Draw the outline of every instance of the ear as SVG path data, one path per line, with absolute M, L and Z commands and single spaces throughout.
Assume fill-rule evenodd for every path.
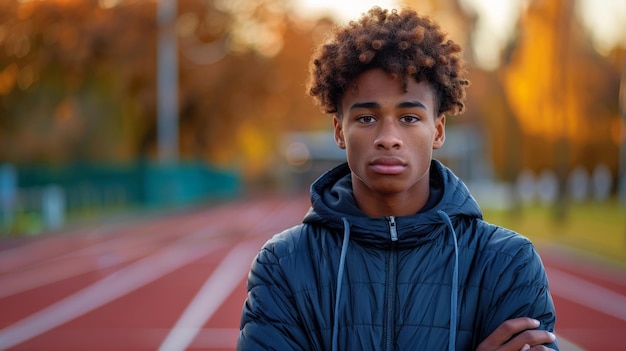
M 441 114 L 435 118 L 435 137 L 433 143 L 433 149 L 438 149 L 442 147 L 445 141 L 445 126 L 446 118 L 444 113 Z
M 335 115 L 333 118 L 334 133 L 334 137 L 337 145 L 342 149 L 346 149 L 345 142 L 343 132 L 341 119 L 339 116 Z

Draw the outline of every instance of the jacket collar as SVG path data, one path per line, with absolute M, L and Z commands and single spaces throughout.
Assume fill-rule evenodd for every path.
M 344 226 L 343 218 L 347 219 L 351 226 L 351 239 L 366 244 L 387 246 L 390 242 L 389 218 L 381 217 L 375 218 L 369 217 L 357 207 L 353 196 L 350 169 L 346 162 L 330 170 L 321 176 L 311 185 L 310 192 L 312 206 L 302 222 L 306 223 L 322 225 L 340 233 Z M 482 218 L 481 210 L 463 183 L 453 172 L 436 160 L 432 160 L 430 173 L 431 195 L 439 198 L 429 200 L 432 206 L 413 215 L 395 217 L 398 236 L 398 243 L 402 246 L 412 246 L 433 240 L 445 230 L 444 222 L 437 211 L 444 211 L 454 222 L 459 216 Z

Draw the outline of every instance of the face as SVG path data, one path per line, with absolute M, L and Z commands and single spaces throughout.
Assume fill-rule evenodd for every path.
M 442 146 L 445 138 L 445 118 L 443 114 L 436 116 L 435 96 L 429 84 L 425 82 L 418 83 L 409 77 L 406 93 L 403 88 L 401 79 L 380 69 L 375 69 L 364 72 L 355 79 L 353 88 L 347 89 L 341 101 L 340 117 L 334 117 L 334 129 L 335 139 L 339 147 L 346 149 L 347 158 L 351 169 L 355 199 L 361 208 L 372 201 L 379 202 L 388 199 L 395 201 L 406 201 L 410 204 L 421 203 L 420 207 L 411 212 L 415 214 L 428 199 L 429 193 L 429 173 L 432 151 Z

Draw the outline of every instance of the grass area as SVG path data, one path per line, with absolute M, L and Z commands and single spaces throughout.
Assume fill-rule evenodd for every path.
M 484 216 L 487 221 L 516 231 L 529 238 L 539 246 L 554 243 L 562 244 L 587 253 L 622 264 L 626 264 L 626 206 L 620 205 L 616 200 L 605 203 L 568 203 L 563 220 L 557 220 L 556 212 L 553 207 L 536 205 L 524 207 L 515 212 L 494 210 L 490 209 L 484 211 Z
M 48 231 L 53 231 L 66 229 L 70 227 L 86 223 L 96 223 L 107 218 L 118 217 L 128 213 L 129 215 L 140 213 L 140 209 L 135 206 L 119 204 L 121 205 L 94 207 L 96 206 L 85 207 L 64 213 L 61 228 L 50 228 L 46 222 L 40 210 L 28 210 L 18 209 L 15 213 L 11 223 L 4 223 L 0 221 L 0 238 L 7 237 L 35 236 Z

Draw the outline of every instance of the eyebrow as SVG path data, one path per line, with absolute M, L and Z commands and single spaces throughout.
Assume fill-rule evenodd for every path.
M 359 109 L 359 108 L 368 109 L 373 109 L 380 108 L 380 104 L 376 102 L 357 102 L 350 107 L 350 110 Z M 397 108 L 418 108 L 427 109 L 425 105 L 418 101 L 404 101 L 396 105 Z
M 427 109 L 425 105 L 422 103 L 418 101 L 404 101 L 397 105 L 397 107 L 402 108 L 418 108 Z
M 350 110 L 359 109 L 373 109 L 380 108 L 380 104 L 379 104 L 375 102 L 356 102 L 358 103 L 354 103 L 350 108 Z

